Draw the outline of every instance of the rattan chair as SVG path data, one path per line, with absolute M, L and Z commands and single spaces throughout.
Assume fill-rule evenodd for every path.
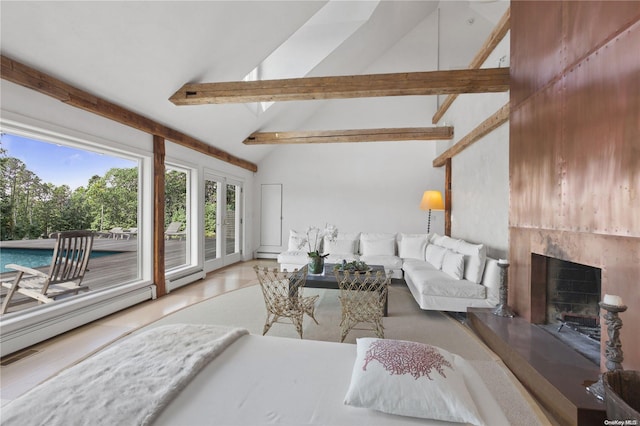
M 315 303 L 319 296 L 303 297 L 303 289 L 306 281 L 307 271 L 307 266 L 292 272 L 280 271 L 276 268 L 271 269 L 264 267 L 254 266 L 263 293 L 267 314 L 263 332 L 264 336 L 274 323 L 284 319 L 290 320 L 296 328 L 301 339 L 303 335 L 302 327 L 304 314 L 309 315 L 317 325 L 318 323 L 314 315 Z
M 341 330 L 341 342 L 343 342 L 350 331 L 354 329 L 374 331 L 378 338 L 384 338 L 383 318 L 384 314 L 384 307 L 391 278 L 383 271 L 376 271 L 374 275 L 370 272 L 362 273 L 336 270 L 335 274 L 339 285 L 342 311 Z M 355 328 L 362 323 L 372 324 L 372 328 Z
M 2 287 L 9 289 L 0 308 L 0 314 L 6 313 L 11 300 L 16 293 L 35 299 L 40 303 L 50 303 L 60 296 L 68 294 L 76 294 L 82 291 L 87 291 L 89 287 L 81 285 L 86 271 L 92 249 L 94 234 L 90 231 L 67 231 L 57 233 L 51 265 L 47 273 L 31 268 L 14 264 L 9 264 L 5 267 L 17 271 L 15 278 L 9 282 L 1 282 Z

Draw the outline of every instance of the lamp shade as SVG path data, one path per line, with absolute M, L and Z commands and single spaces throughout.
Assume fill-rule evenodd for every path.
M 422 198 L 420 205 L 420 210 L 444 210 L 444 204 L 441 192 L 439 191 L 425 191 Z

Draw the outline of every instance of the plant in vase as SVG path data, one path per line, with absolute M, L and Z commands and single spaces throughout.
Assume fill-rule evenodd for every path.
M 320 254 L 320 245 L 324 238 L 326 238 L 331 241 L 335 240 L 338 230 L 332 225 L 326 225 L 324 229 L 322 229 L 315 227 L 309 227 L 306 231 L 306 238 L 303 239 L 299 247 L 301 249 L 306 246 L 309 259 L 308 264 L 308 272 L 311 274 L 321 274 L 324 269 L 324 259 L 330 254 L 328 253 Z

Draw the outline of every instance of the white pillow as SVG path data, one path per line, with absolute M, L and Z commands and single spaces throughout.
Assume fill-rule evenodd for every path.
M 427 244 L 427 240 L 426 236 L 408 236 L 402 235 L 399 244 L 399 256 L 403 259 L 412 259 L 425 260 L 425 252 Z
M 464 260 L 465 256 L 459 253 L 457 253 L 451 250 L 447 250 L 444 256 L 442 266 L 442 271 L 446 273 L 452 277 L 458 280 L 462 279 L 464 275 L 464 268 L 465 264 Z
M 457 248 L 459 244 L 462 240 L 452 238 L 448 236 L 439 236 L 439 237 L 435 239 L 434 244 L 441 246 L 454 251 L 458 251 Z
M 352 406 L 372 409 L 391 414 L 456 422 L 465 422 L 477 425 L 483 424 L 477 408 L 466 386 L 464 372 L 468 365 L 465 360 L 440 348 L 420 343 L 387 339 L 359 338 L 357 342 L 357 355 L 352 374 L 350 385 L 345 398 L 345 404 Z
M 325 239 L 324 244 L 324 254 L 355 254 L 356 250 L 356 240 L 337 239 L 332 241 L 328 239 Z
M 443 260 L 447 249 L 434 244 L 430 244 L 426 246 L 425 260 L 432 265 L 437 269 L 441 269 Z
M 395 238 L 389 239 L 361 239 L 360 244 L 360 248 L 362 256 L 395 256 Z
M 308 251 L 307 240 L 307 234 L 303 232 L 299 232 L 294 230 L 290 230 L 289 238 L 288 243 L 288 251 L 299 251 L 304 250 Z
M 482 244 L 471 244 L 464 241 L 460 241 L 457 247 L 456 251 L 461 254 L 465 255 L 465 269 L 464 278 L 472 282 L 479 284 L 481 283 L 486 260 L 486 247 Z

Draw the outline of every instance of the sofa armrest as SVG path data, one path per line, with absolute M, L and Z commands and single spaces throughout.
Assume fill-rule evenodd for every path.
M 487 257 L 481 283 L 483 285 L 487 288 L 487 300 L 494 304 L 499 304 L 500 275 L 500 269 L 497 260 L 489 257 Z

